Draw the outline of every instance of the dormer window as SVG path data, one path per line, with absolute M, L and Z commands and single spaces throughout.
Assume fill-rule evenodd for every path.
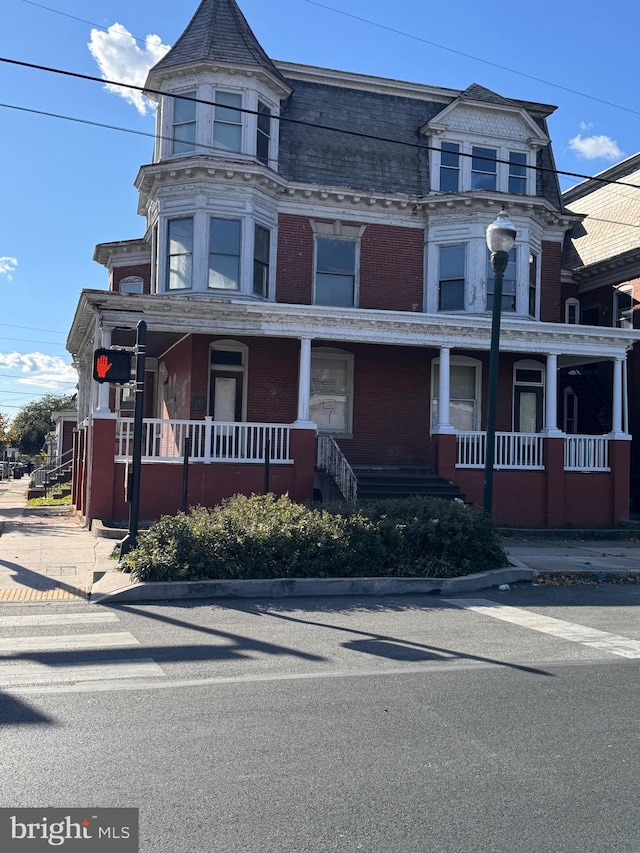
M 518 152 L 509 151 L 509 172 L 508 176 L 509 188 L 509 193 L 516 194 L 526 194 L 527 188 L 527 174 L 526 163 L 527 161 L 526 154 Z
M 443 142 L 441 147 L 440 170 L 440 192 L 459 192 L 460 159 L 460 146 L 456 143 Z
M 196 90 L 183 93 L 184 97 L 176 97 L 173 102 L 172 151 L 174 155 L 188 153 L 195 150 L 196 134 L 196 109 L 197 105 L 194 100 L 186 100 L 186 98 L 197 98 Z
M 242 95 L 238 93 L 217 90 L 215 94 L 213 141 L 214 147 L 239 154 L 242 150 L 242 126 L 243 122 L 242 103 Z
M 144 283 L 142 277 L 136 276 L 129 276 L 120 280 L 119 285 L 119 289 L 120 293 L 129 294 L 143 294 L 143 287 Z
M 472 151 L 471 184 L 471 189 L 490 190 L 496 190 L 497 166 L 497 151 L 493 149 L 473 146 Z

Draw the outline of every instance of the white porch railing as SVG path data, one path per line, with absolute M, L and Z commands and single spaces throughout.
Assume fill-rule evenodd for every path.
M 182 462 L 186 442 L 188 442 L 190 461 L 208 463 L 214 462 L 255 463 L 264 462 L 268 439 L 270 461 L 274 464 L 293 464 L 290 452 L 290 426 L 281 424 L 216 422 L 208 417 L 203 420 L 144 419 L 142 435 L 142 462 Z M 121 418 L 117 422 L 116 434 L 117 446 L 116 461 L 127 461 L 131 459 L 133 444 L 134 420 Z
M 327 471 L 332 476 L 346 501 L 352 503 L 357 501 L 357 495 L 358 483 L 357 478 L 337 443 L 332 436 L 318 436 L 317 443 L 317 465 L 319 469 Z
M 495 433 L 495 448 L 494 467 L 500 469 L 509 469 L 544 470 L 543 453 L 543 436 L 539 434 L 517 433 L 505 433 Z M 456 467 L 467 468 L 484 468 L 485 462 L 486 440 L 486 432 L 458 432 L 457 437 L 457 454 Z
M 608 450 L 608 436 L 570 435 L 565 438 L 564 470 L 591 471 L 609 471 Z

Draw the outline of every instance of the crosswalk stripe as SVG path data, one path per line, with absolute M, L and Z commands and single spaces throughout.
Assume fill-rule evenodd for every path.
M 62 651 L 72 649 L 89 649 L 119 646 L 136 646 L 141 644 L 130 632 L 118 632 L 116 633 L 82 634 L 72 635 L 16 637 L 0 639 L 0 652 L 21 652 Z
M 73 624 L 94 624 L 112 622 L 119 622 L 118 616 L 114 613 L 108 612 L 101 612 L 97 613 L 64 613 L 33 615 L 29 614 L 4 616 L 0 616 L 0 628 L 31 626 L 43 626 Z
M 164 673 L 160 666 L 151 659 L 140 658 L 134 661 L 103 661 L 93 664 L 79 664 L 60 666 L 50 666 L 35 662 L 24 665 L 0 665 L 0 690 L 22 685 L 76 683 L 94 681 L 152 677 L 163 677 Z
M 640 658 L 640 641 L 581 625 L 531 612 L 523 609 L 500 604 L 489 600 L 479 599 L 457 599 L 442 599 L 447 603 L 453 606 L 479 613 L 486 616 L 551 635 L 567 641 L 578 643 L 630 659 Z

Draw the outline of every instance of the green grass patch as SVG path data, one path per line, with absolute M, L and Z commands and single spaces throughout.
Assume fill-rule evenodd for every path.
M 55 497 L 57 496 L 32 498 L 27 501 L 27 506 L 32 507 L 53 507 L 58 506 L 71 505 L 71 496 L 69 495 L 64 497 Z

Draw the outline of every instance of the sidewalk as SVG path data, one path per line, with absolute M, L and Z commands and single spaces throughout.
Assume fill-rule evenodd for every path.
M 93 592 L 106 593 L 129 585 L 129 576 L 116 570 L 116 562 L 109 557 L 116 543 L 112 540 L 98 539 L 82 527 L 70 508 L 64 506 L 44 508 L 26 506 L 28 478 L 18 480 L 0 480 L 0 602 L 56 601 L 85 599 Z
M 66 507 L 26 508 L 27 480 L 0 480 L 0 602 L 18 602 L 80 600 L 91 596 L 105 595 L 129 586 L 129 575 L 118 571 L 116 562 L 110 558 L 116 540 L 95 537 L 81 526 L 71 509 Z M 640 541 L 628 541 L 573 539 L 564 541 L 524 538 L 502 540 L 512 565 L 518 568 L 533 569 L 539 572 L 627 572 L 640 570 Z

